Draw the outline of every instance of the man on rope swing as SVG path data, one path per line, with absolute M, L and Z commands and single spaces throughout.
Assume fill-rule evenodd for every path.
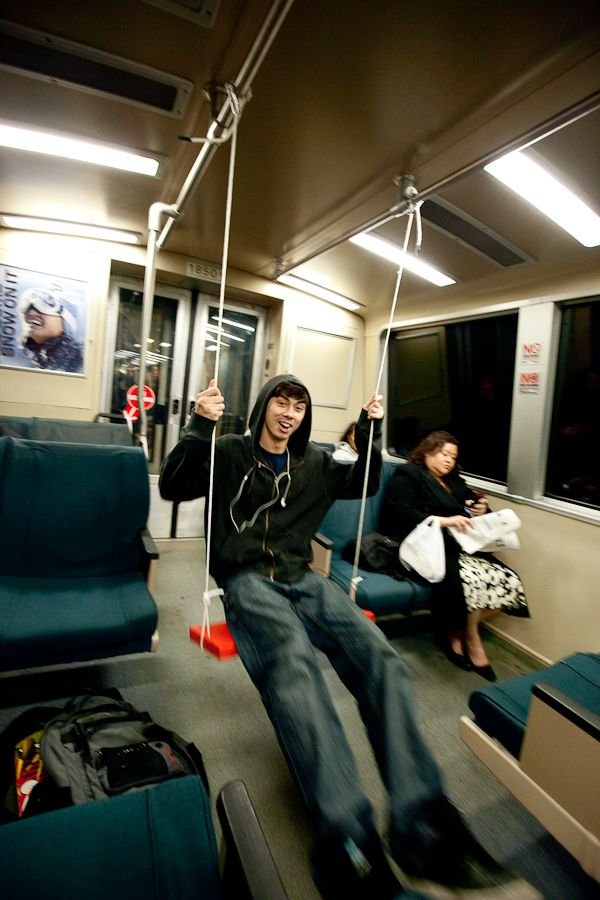
M 311 400 L 306 387 L 290 374 L 272 377 L 261 389 L 249 419 L 248 435 L 224 434 L 215 442 L 210 573 L 223 590 L 226 618 L 243 664 L 261 695 L 289 766 L 316 825 L 317 834 L 312 854 L 313 877 L 324 899 L 423 897 L 403 888 L 390 867 L 345 734 L 327 688 L 315 649 L 323 650 L 342 681 L 355 697 L 390 799 L 389 853 L 407 876 L 474 891 L 476 897 L 485 897 L 484 889 L 515 881 L 519 886 L 518 898 L 540 896 L 521 880 L 499 866 L 470 833 L 455 807 L 447 799 L 438 767 L 422 738 L 416 720 L 412 685 L 402 660 L 382 633 L 336 583 L 310 570 L 311 540 L 331 504 L 339 498 L 361 498 L 372 420 L 373 442 L 367 493 L 375 494 L 380 480 L 382 398 L 374 393 L 362 408 L 356 427 L 358 459 L 353 465 L 335 462 L 330 452 L 311 442 Z M 225 408 L 224 398 L 213 380 L 198 396 L 182 438 L 163 463 L 159 484 L 162 498 L 183 502 L 209 494 L 212 433 Z

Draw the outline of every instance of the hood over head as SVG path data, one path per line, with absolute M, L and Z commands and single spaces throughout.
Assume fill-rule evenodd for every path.
M 252 438 L 252 447 L 254 452 L 258 452 L 259 442 L 267 405 L 279 385 L 284 382 L 297 385 L 305 390 L 308 396 L 308 402 L 304 418 L 297 431 L 290 437 L 288 446 L 291 451 L 302 456 L 304 455 L 310 436 L 312 424 L 312 402 L 307 388 L 298 378 L 291 374 L 286 373 L 275 376 L 268 380 L 260 390 L 250 415 L 248 424 Z

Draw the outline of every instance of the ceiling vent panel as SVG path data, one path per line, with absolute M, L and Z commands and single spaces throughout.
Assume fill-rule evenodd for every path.
M 207 28 L 211 28 L 214 22 L 220 4 L 220 0 L 145 0 L 145 2 L 193 22 L 199 25 Z
M 434 195 L 424 201 L 421 207 L 421 216 L 432 226 L 502 267 L 507 268 L 525 263 L 530 263 L 535 260 L 523 251 L 468 214 L 439 197 Z
M 0 41 L 0 68 L 17 73 L 139 106 L 177 118 L 183 116 L 193 85 L 189 81 L 95 49 L 41 32 L 0 20 L 0 34 L 10 39 Z

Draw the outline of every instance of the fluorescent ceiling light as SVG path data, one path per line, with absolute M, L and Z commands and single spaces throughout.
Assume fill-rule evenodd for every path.
M 137 244 L 142 236 L 137 232 L 116 229 L 109 227 L 92 225 L 44 218 L 0 213 L 0 222 L 4 227 L 18 229 L 75 236 L 124 243 Z
M 539 164 L 531 158 L 518 151 L 514 151 L 485 166 L 484 169 L 537 208 L 586 247 L 598 246 L 600 242 L 600 217 L 595 213 L 581 200 Z
M 207 351 L 214 352 L 218 349 L 218 346 L 225 347 L 230 347 L 230 345 L 226 343 L 221 341 L 218 345 L 216 344 L 212 344 L 207 346 L 206 349 Z
M 152 157 L 109 145 L 32 129 L 0 124 L 0 146 L 80 161 L 155 177 L 159 172 L 160 160 Z
M 409 253 L 403 254 L 402 247 L 392 242 L 365 232 L 362 232 L 348 239 L 353 243 L 381 257 L 399 265 L 403 263 L 404 267 L 414 274 L 427 280 L 437 286 L 447 286 L 457 282 L 441 272 L 419 258 Z
M 216 333 L 228 339 L 237 341 L 238 342 L 244 342 L 246 341 L 238 336 L 233 335 L 220 329 L 216 326 L 211 325 L 207 324 L 206 329 L 212 333 Z
M 231 326 L 239 328 L 251 333 L 255 333 L 255 328 L 245 324 L 231 320 L 227 318 L 222 318 L 221 322 Z M 217 321 L 219 320 L 219 316 L 213 315 L 210 319 Z
M 353 311 L 361 308 L 361 304 L 325 287 L 318 285 L 294 275 L 284 274 L 275 279 L 279 282 L 285 284 L 303 291 L 340 307 Z

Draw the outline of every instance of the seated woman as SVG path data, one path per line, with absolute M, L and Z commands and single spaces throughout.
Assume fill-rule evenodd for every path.
M 356 422 L 352 421 L 348 426 L 335 446 L 333 457 L 336 461 L 344 463 L 354 463 L 358 458 L 358 453 L 355 441 L 355 428 Z
M 475 672 L 490 681 L 497 679 L 487 656 L 479 632 L 479 624 L 501 610 L 518 615 L 529 615 L 521 580 L 512 570 L 489 554 L 465 555 L 448 530 L 452 525 L 463 531 L 470 527 L 470 518 L 489 512 L 488 502 L 483 495 L 470 489 L 457 470 L 458 444 L 455 438 L 445 431 L 435 431 L 422 440 L 411 454 L 407 464 L 399 466 L 387 486 L 380 526 L 384 533 L 400 542 L 424 519 L 432 515 L 439 517 L 446 551 L 446 575 L 440 583 L 432 585 L 432 607 L 437 635 L 449 660 L 460 667 Z

